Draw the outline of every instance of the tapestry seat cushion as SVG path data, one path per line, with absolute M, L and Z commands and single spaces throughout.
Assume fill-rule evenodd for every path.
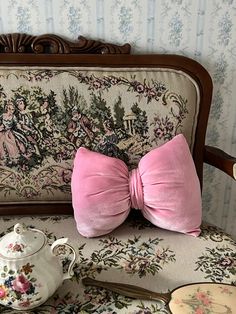
M 101 314 L 116 313 L 134 314 L 169 313 L 162 303 L 151 301 L 134 300 L 100 288 L 82 285 L 81 279 L 87 276 L 101 280 L 127 283 L 137 285 L 158 292 L 166 292 L 182 285 L 195 282 L 214 282 L 236 284 L 236 243 L 219 229 L 203 223 L 201 235 L 197 238 L 187 235 L 165 230 L 154 226 L 142 217 L 136 211 L 128 217 L 125 223 L 108 235 L 91 239 L 82 237 L 77 231 L 75 221 L 72 216 L 51 216 L 19 217 L 13 216 L 9 217 L 3 216 L 0 220 L 1 236 L 12 230 L 14 225 L 19 222 L 41 230 L 47 234 L 50 245 L 58 238 L 67 237 L 78 253 L 78 260 L 74 268 L 75 273 L 72 279 L 64 281 L 64 283 L 46 303 L 35 309 L 25 311 L 21 313 L 34 314 L 74 314 L 97 313 Z M 184 301 L 189 307 L 189 313 L 194 313 L 193 304 L 198 304 L 209 314 L 215 301 L 213 295 L 206 296 L 210 302 L 206 302 L 206 298 L 198 298 L 190 295 L 188 299 Z M 20 312 L 0 306 L 0 312 L 4 314 L 10 313 L 15 314 Z M 65 268 L 69 263 L 69 259 L 65 258 L 63 263 Z

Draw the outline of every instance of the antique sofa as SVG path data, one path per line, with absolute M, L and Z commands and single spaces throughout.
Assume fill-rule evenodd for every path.
M 209 163 L 236 179 L 236 160 L 219 149 L 204 145 L 212 94 L 212 82 L 208 73 L 199 63 L 186 57 L 174 55 L 130 55 L 130 45 L 119 46 L 81 38 L 76 42 L 70 42 L 55 35 L 32 36 L 23 34 L 0 35 L 0 123 L 0 224 L 1 236 L 12 230 L 17 221 L 41 230 L 47 234 L 50 243 L 61 237 L 68 237 L 78 252 L 78 260 L 75 265 L 73 278 L 66 281 L 46 303 L 37 308 L 22 312 L 43 314 L 56 313 L 168 313 L 168 308 L 161 303 L 152 301 L 136 300 L 102 289 L 91 286 L 84 286 L 81 279 L 87 277 L 110 281 L 128 283 L 155 291 L 164 292 L 192 282 L 216 282 L 236 285 L 236 243 L 231 237 L 215 226 L 202 222 L 200 236 L 196 237 L 159 228 L 151 224 L 136 210 L 132 210 L 125 222 L 112 232 L 103 236 L 92 238 L 83 237 L 77 230 L 71 202 L 71 178 L 74 157 L 78 148 L 83 146 L 106 155 L 124 160 L 130 169 L 136 167 L 141 157 L 153 148 L 162 145 L 181 132 L 185 137 L 190 148 L 201 186 L 203 177 L 203 162 Z M 14 313 L 14 310 L 1 306 L 0 313 Z M 189 313 L 194 313 L 194 305 L 189 304 Z M 211 308 L 209 304 L 205 304 L 206 310 Z M 11 136 L 6 137 L 6 129 Z

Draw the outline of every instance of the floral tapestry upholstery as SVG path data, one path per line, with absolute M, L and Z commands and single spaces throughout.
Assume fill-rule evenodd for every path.
M 72 244 L 78 253 L 78 259 L 74 268 L 75 273 L 72 279 L 66 280 L 63 284 L 46 303 L 34 309 L 20 312 L 26 314 L 84 314 L 88 313 L 109 314 L 134 314 L 169 313 L 167 308 L 162 303 L 153 301 L 134 300 L 106 290 L 90 286 L 83 286 L 81 279 L 88 276 L 96 279 L 134 284 L 158 292 L 166 292 L 182 285 L 197 282 L 210 282 L 227 283 L 236 285 L 236 243 L 219 229 L 213 226 L 203 225 L 201 235 L 197 238 L 157 228 L 139 216 L 134 215 L 129 217 L 125 223 L 110 234 L 105 236 L 91 239 L 82 237 L 77 231 L 73 217 L 69 216 L 1 217 L 0 222 L 1 236 L 13 230 L 13 226 L 19 222 L 24 223 L 28 226 L 42 230 L 48 237 L 50 245 L 55 240 L 62 237 L 68 237 L 68 243 Z M 178 301 L 189 309 L 188 314 L 205 313 L 235 313 L 235 309 L 227 307 L 214 298 L 213 294 L 202 290 L 189 294 L 188 298 Z M 9 269 L 0 269 L 1 276 L 5 279 L 4 284 L 0 286 L 1 297 L 7 294 L 9 287 L 14 279 L 14 273 Z M 27 304 L 27 298 L 36 294 L 38 281 L 34 281 L 30 286 L 32 290 L 19 293 L 15 296 L 23 303 Z M 26 266 L 22 269 L 27 269 L 27 274 L 22 274 L 27 278 L 33 278 L 35 269 Z M 4 314 L 10 313 L 15 314 L 19 312 L 0 305 L 0 312 Z M 70 257 L 63 259 L 65 270 L 70 261 Z M 228 293 L 226 289 L 221 293 Z
M 149 69 L 123 68 L 119 69 L 97 68 L 55 68 L 15 67 L 7 68 L 1 67 L 0 72 L 0 204 L 30 203 L 71 202 L 71 195 L 70 184 L 73 158 L 78 147 L 84 146 L 107 155 L 120 158 L 126 162 L 130 169 L 135 167 L 140 158 L 149 150 L 169 140 L 179 133 L 184 133 L 191 150 L 194 144 L 194 139 L 199 108 L 199 93 L 196 83 L 184 72 L 167 69 Z

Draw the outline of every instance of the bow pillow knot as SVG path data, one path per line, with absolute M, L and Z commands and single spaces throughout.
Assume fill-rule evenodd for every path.
M 127 166 L 122 160 L 91 151 L 82 147 L 78 149 L 74 161 L 74 165 L 71 184 L 72 190 L 72 200 L 74 211 L 74 215 L 79 233 L 86 237 L 91 237 L 100 236 L 109 233 L 121 224 L 127 217 L 131 208 L 139 209 L 145 218 L 158 227 L 191 235 L 196 236 L 200 234 L 201 215 L 202 211 L 201 206 L 201 193 L 200 186 L 195 167 L 188 145 L 183 135 L 179 134 L 171 140 L 163 145 L 148 152 L 140 161 L 137 169 L 134 169 L 129 172 Z
M 143 191 L 142 182 L 140 174 L 138 168 L 136 169 L 134 169 L 129 172 L 129 190 L 130 194 L 131 206 L 129 207 L 133 208 L 143 210 L 144 206 L 144 202 Z

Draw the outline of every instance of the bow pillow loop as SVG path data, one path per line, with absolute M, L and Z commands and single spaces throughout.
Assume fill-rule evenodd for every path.
M 141 159 L 138 166 L 143 186 L 144 203 L 144 207 L 142 211 L 144 217 L 157 226 L 166 229 L 196 236 L 200 235 L 200 226 L 202 217 L 201 190 L 199 181 L 191 154 L 186 140 L 181 133 L 168 142 L 157 148 L 152 150 Z
M 72 201 L 75 219 L 77 223 L 77 229 L 84 237 L 90 237 L 99 236 L 110 232 L 121 224 L 125 220 L 129 213 L 130 209 L 129 184 L 129 172 L 127 167 L 123 161 L 118 159 L 106 156 L 102 154 L 91 151 L 83 147 L 80 147 L 77 152 L 74 161 L 74 166 L 72 174 L 72 180 L 71 184 L 72 192 Z
M 99 153 L 93 152 L 85 148 L 79 148 L 76 154 L 72 176 L 72 198 L 74 213 L 78 231 L 83 235 L 87 237 L 91 237 L 103 235 L 109 233 L 121 224 L 125 220 L 129 213 L 131 207 L 141 210 L 145 218 L 157 226 L 163 228 L 196 236 L 200 234 L 201 214 L 201 193 L 200 186 L 196 171 L 188 145 L 183 135 L 181 134 L 161 146 L 152 150 L 143 157 L 140 161 L 137 169 L 134 169 L 129 172 L 127 167 L 124 162 L 116 158 L 106 156 Z

